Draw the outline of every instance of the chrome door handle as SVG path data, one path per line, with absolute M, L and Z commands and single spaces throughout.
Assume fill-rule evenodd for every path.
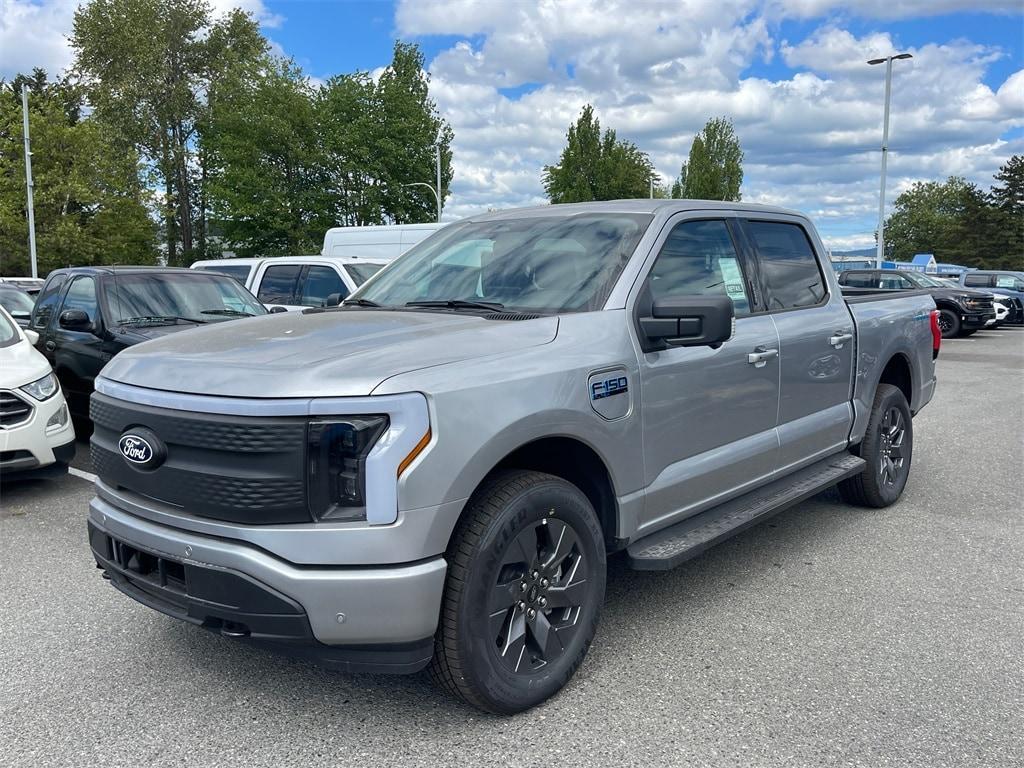
M 831 345 L 838 349 L 842 347 L 845 343 L 853 340 L 853 334 L 848 332 L 842 332 L 842 331 L 830 337 L 829 342 Z
M 777 357 L 779 353 L 778 349 L 767 349 L 763 347 L 757 347 L 755 351 L 747 355 L 747 362 L 754 365 L 757 369 L 765 366 L 768 360 Z

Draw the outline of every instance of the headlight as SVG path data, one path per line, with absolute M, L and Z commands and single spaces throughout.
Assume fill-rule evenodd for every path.
M 310 512 L 318 520 L 358 520 L 366 518 L 366 458 L 389 424 L 388 417 L 383 415 L 370 415 L 343 419 L 310 422 L 307 433 L 307 496 Z
M 39 401 L 44 401 L 56 394 L 60 390 L 55 376 L 51 373 L 37 380 L 23 386 L 20 389 Z

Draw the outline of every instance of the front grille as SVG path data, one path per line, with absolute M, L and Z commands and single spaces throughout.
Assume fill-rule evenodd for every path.
M 31 417 L 33 407 L 12 392 L 2 391 L 0 394 L 0 426 L 7 427 L 12 427 L 25 422 Z
M 994 304 L 992 299 L 986 298 L 974 298 L 966 300 L 965 304 L 968 309 L 981 312 L 994 312 Z
M 310 522 L 305 484 L 306 419 L 290 417 L 241 417 L 158 408 L 116 400 L 98 392 L 92 396 L 90 414 L 95 426 L 90 446 L 94 471 L 104 483 L 150 498 L 196 516 L 247 524 L 270 524 Z M 141 468 L 124 459 L 117 444 L 122 434 L 141 428 L 151 431 L 166 449 L 166 460 L 154 468 Z

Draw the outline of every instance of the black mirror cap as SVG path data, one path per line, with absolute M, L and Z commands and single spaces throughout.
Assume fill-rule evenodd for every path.
M 341 293 L 333 293 L 328 295 L 325 302 L 325 307 L 335 307 L 341 305 L 342 297 Z
M 285 307 L 279 306 L 274 306 L 269 309 L 269 313 L 272 314 L 284 313 L 288 311 Z
M 652 301 L 650 317 L 640 317 L 641 330 L 649 341 L 665 346 L 707 346 L 720 344 L 730 339 L 733 334 L 735 314 L 732 300 L 726 295 L 714 296 L 663 297 Z
M 59 317 L 59 323 L 60 327 L 68 330 L 74 330 L 85 331 L 92 330 L 92 324 L 88 314 L 84 310 L 76 309 L 62 311 Z

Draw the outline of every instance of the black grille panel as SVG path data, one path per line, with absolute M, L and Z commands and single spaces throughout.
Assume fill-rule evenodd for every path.
M 7 427 L 15 426 L 28 420 L 32 412 L 32 406 L 17 396 L 9 392 L 0 392 L 0 425 Z
M 310 521 L 305 489 L 305 467 L 306 419 L 287 417 L 241 417 L 157 408 L 119 401 L 96 392 L 92 398 L 90 411 L 94 425 L 91 450 L 94 471 L 104 482 L 182 509 L 189 514 L 215 519 L 250 524 L 272 524 Z M 141 469 L 124 459 L 117 445 L 122 434 L 140 426 L 152 431 L 166 447 L 166 460 L 154 469 Z

